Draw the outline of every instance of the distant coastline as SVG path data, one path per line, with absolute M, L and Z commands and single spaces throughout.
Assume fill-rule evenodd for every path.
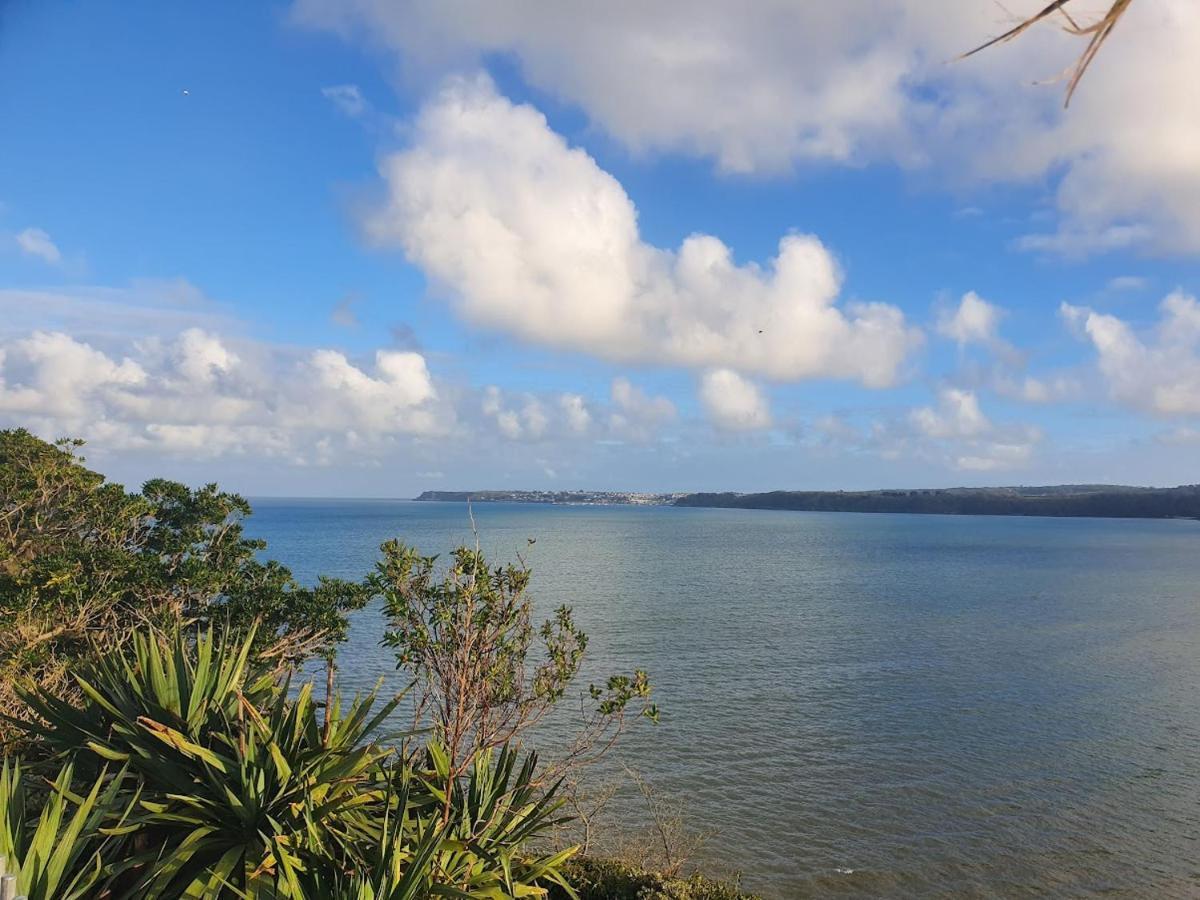
M 425 491 L 414 499 L 418 501 L 447 502 L 510 502 L 567 505 L 619 505 L 662 506 L 673 505 L 689 495 L 683 493 L 654 493 L 609 491 L 481 490 L 477 491 Z
M 1200 484 L 1166 488 L 1153 488 L 1112 485 L 1033 486 L 855 491 L 777 491 L 758 493 L 656 493 L 605 491 L 551 491 L 529 490 L 425 491 L 416 501 L 471 502 L 513 502 L 570 505 L 622 505 L 760 509 L 772 510 L 1062 517 L 1185 518 L 1200 519 Z

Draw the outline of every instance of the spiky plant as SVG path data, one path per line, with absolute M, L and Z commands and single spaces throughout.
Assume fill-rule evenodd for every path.
M 445 837 L 432 862 L 440 881 L 472 898 L 545 897 L 549 885 L 556 885 L 573 895 L 561 868 L 579 850 L 578 846 L 543 855 L 531 850 L 540 836 L 568 819 L 556 816 L 563 803 L 556 798 L 557 784 L 547 789 L 537 786 L 537 753 L 528 754 L 518 770 L 518 752 L 511 745 L 479 752 L 472 761 L 467 778 L 452 778 L 450 759 L 444 748 L 434 742 L 427 750 L 428 769 L 419 776 L 444 813 Z
M 111 653 L 90 670 L 75 677 L 85 700 L 77 707 L 27 689 L 23 695 L 40 721 L 27 726 L 46 746 L 73 757 L 80 766 L 120 762 L 143 796 L 128 822 L 140 851 L 134 858 L 141 872 L 137 890 L 145 896 L 210 897 L 252 891 L 261 896 L 301 896 L 296 876 L 309 857 L 323 857 L 353 868 L 361 846 L 378 838 L 381 829 L 373 817 L 379 794 L 378 765 L 391 751 L 374 744 L 369 735 L 394 710 L 398 697 L 374 711 L 375 695 L 356 700 L 344 711 L 336 704 L 326 712 L 327 730 L 307 684 L 292 699 L 287 684 L 256 676 L 248 665 L 253 634 L 237 642 L 222 642 L 206 631 L 193 640 L 179 632 L 165 639 L 152 634 L 137 634 L 128 654 Z
M 99 774 L 83 797 L 72 791 L 74 768 L 68 763 L 49 784 L 49 792 L 42 797 L 36 815 L 29 799 L 33 791 L 18 760 L 5 759 L 0 766 L 0 873 L 7 871 L 16 876 L 17 891 L 31 900 L 82 900 L 96 896 L 117 869 L 105 860 L 106 853 L 119 847 L 127 830 L 123 825 L 132 805 L 119 797 L 122 779 Z
M 58 807 L 50 805 L 43 843 L 64 840 L 52 855 L 70 860 L 86 850 L 90 887 L 105 879 L 105 896 L 147 900 L 199 898 L 402 900 L 439 896 L 493 900 L 544 896 L 550 884 L 571 891 L 560 869 L 575 849 L 545 855 L 531 849 L 539 837 L 560 822 L 554 788 L 543 790 L 535 776 L 538 759 L 532 753 L 518 766 L 518 752 L 507 746 L 477 754 L 465 775 L 454 772 L 446 746 L 436 742 L 427 747 L 422 765 L 374 742 L 373 733 L 395 709 L 400 697 L 376 707 L 373 693 L 342 708 L 336 698 L 322 717 L 307 684 L 293 694 L 285 682 L 257 676 L 250 661 L 253 633 L 238 641 L 219 639 L 207 630 L 196 635 L 143 633 L 75 677 L 82 700 L 77 706 L 27 686 L 22 694 L 36 715 L 22 725 L 43 747 L 72 760 L 59 781 Z M 69 793 L 74 771 L 93 771 L 97 780 L 89 799 Z M 67 800 L 80 808 L 71 830 L 60 836 L 57 811 Z M 116 830 L 102 828 L 103 813 L 120 797 L 127 805 Z M 87 842 L 120 836 L 120 852 L 104 861 L 102 847 Z M 104 766 L 122 765 L 116 777 L 106 778 Z M 84 871 L 76 861 L 63 870 Z M 102 782 L 104 805 L 96 807 Z

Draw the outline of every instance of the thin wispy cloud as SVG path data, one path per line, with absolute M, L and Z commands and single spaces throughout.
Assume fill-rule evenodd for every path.
M 33 227 L 28 227 L 16 234 L 14 240 L 21 253 L 29 257 L 33 257 L 51 265 L 59 265 L 63 260 L 61 252 L 48 233 L 42 229 Z

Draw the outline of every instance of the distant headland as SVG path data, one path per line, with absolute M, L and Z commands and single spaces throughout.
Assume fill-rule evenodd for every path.
M 1050 486 L 1030 486 L 853 491 L 776 491 L 760 493 L 654 493 L 611 491 L 490 490 L 480 491 L 426 491 L 415 499 L 419 501 L 540 503 L 545 504 L 671 506 L 811 511 L 1075 517 L 1154 518 L 1200 518 L 1200 485 L 1154 488 L 1113 485 L 1058 485 Z
M 656 493 L 609 491 L 587 491 L 583 490 L 565 491 L 530 490 L 483 490 L 479 491 L 425 491 L 414 499 L 418 501 L 463 502 L 511 502 L 568 505 L 624 505 L 657 506 L 673 505 L 688 495 L 684 493 Z

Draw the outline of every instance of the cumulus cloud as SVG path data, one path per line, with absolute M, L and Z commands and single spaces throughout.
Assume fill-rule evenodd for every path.
M 1003 313 L 1001 309 L 985 300 L 972 290 L 963 295 L 957 307 L 944 309 L 939 314 L 936 327 L 939 334 L 956 342 L 961 346 L 973 343 L 991 345 L 998 340 L 998 326 Z
M 182 333 L 175 348 L 175 359 L 178 371 L 187 380 L 201 384 L 211 384 L 215 378 L 234 369 L 239 362 L 238 357 L 215 336 L 197 328 L 191 328 Z
M 151 448 L 197 456 L 252 452 L 312 462 L 333 440 L 365 446 L 403 436 L 444 435 L 453 425 L 453 412 L 436 403 L 439 395 L 422 356 L 411 352 L 378 351 L 371 371 L 356 365 L 340 352 L 325 349 L 303 353 L 242 341 L 240 353 L 219 336 L 193 327 L 170 339 L 146 338 L 127 346 L 129 355 L 98 347 L 61 332 L 38 331 L 22 338 L 0 342 L 0 423 L 31 426 L 44 433 L 85 435 L 109 450 Z
M 727 369 L 718 369 L 704 373 L 700 383 L 699 396 L 706 413 L 715 426 L 723 430 L 742 431 L 763 429 L 771 426 L 771 417 L 768 403 L 760 388 L 734 371 Z
M 29 227 L 18 233 L 15 237 L 15 241 L 22 254 L 40 259 L 48 264 L 57 265 L 62 261 L 62 254 L 47 232 L 39 228 Z
M 499 436 L 512 441 L 542 442 L 572 440 L 583 438 L 611 442 L 650 442 L 660 436 L 663 428 L 676 420 L 677 414 L 674 404 L 665 397 L 650 394 L 623 377 L 613 379 L 609 401 L 589 399 L 578 393 L 551 393 L 509 392 L 496 385 L 487 386 L 479 395 L 479 409 L 485 421 Z
M 749 17 L 740 6 L 716 0 L 665 0 L 650 5 L 625 1 L 607 5 L 601 17 L 583 0 L 524 6 L 462 0 L 432 4 L 401 0 L 295 0 L 293 18 L 300 23 L 365 37 L 396 51 L 409 73 L 446 71 L 499 55 L 515 60 L 528 83 L 581 108 L 593 123 L 635 151 L 687 152 L 713 159 L 722 170 L 777 173 L 798 163 L 849 164 L 884 161 L 915 169 L 930 167 L 957 180 L 1023 181 L 1052 176 L 1060 222 L 1054 232 L 1026 237 L 1026 248 L 1078 254 L 1122 247 L 1147 247 L 1184 252 L 1200 249 L 1200 176 L 1193 150 L 1200 142 L 1200 61 L 1192 51 L 1200 40 L 1200 8 L 1190 0 L 1134 4 L 1065 112 L 1060 86 L 1029 86 L 1030 79 L 1049 79 L 1074 61 L 1083 46 L 1049 22 L 1016 41 L 952 66 L 945 63 L 1044 5 L 1044 0 L 1016 0 L 1004 5 L 956 0 L 846 0 L 832 5 L 763 0 Z
M 932 438 L 948 438 L 975 437 L 991 429 L 991 423 L 982 413 L 976 395 L 970 391 L 947 387 L 939 390 L 937 407 L 929 406 L 913 410 L 912 420 L 921 432 Z
M 538 397 L 527 392 L 514 399 L 508 398 L 499 387 L 492 385 L 484 390 L 481 405 L 482 412 L 493 421 L 500 434 L 509 439 L 539 440 L 546 435 L 550 420 L 546 407 Z M 570 420 L 572 413 L 568 404 L 561 404 L 561 411 Z
M 665 396 L 652 395 L 623 377 L 618 377 L 613 380 L 610 391 L 613 411 L 610 417 L 610 425 L 617 430 L 631 430 L 637 433 L 644 433 L 661 425 L 675 420 L 677 413 L 674 403 Z
M 936 404 L 912 410 L 909 417 L 912 435 L 918 439 L 917 451 L 926 455 L 941 455 L 957 469 L 969 471 L 987 471 L 1019 467 L 1031 459 L 1036 445 L 1043 437 L 1035 427 L 1013 424 L 999 425 L 992 422 L 983 412 L 975 392 L 945 385 L 938 392 Z M 901 435 L 899 440 L 904 441 L 907 436 Z
M 568 428 L 573 432 L 579 434 L 586 433 L 592 424 L 592 417 L 584 397 L 578 394 L 569 393 L 561 395 L 559 399 L 560 406 L 566 418 Z
M 735 263 L 730 248 L 715 236 L 694 234 L 675 250 L 658 249 L 642 240 L 633 203 L 618 182 L 581 149 L 569 147 L 535 108 L 511 103 L 483 76 L 449 83 L 425 108 L 414 125 L 412 146 L 382 162 L 388 198 L 365 222 L 366 233 L 378 244 L 401 247 L 452 299 L 467 320 L 538 343 L 588 352 L 610 360 L 673 364 L 698 368 L 726 367 L 778 380 L 826 377 L 852 379 L 874 388 L 892 384 L 919 336 L 896 307 L 878 302 L 837 306 L 841 276 L 834 258 L 814 235 L 791 234 L 780 240 L 778 255 L 766 266 Z
M 0 290 L 0 427 L 28 426 L 44 436 L 81 435 L 106 452 L 142 451 L 172 454 L 184 460 L 248 454 L 299 465 L 368 464 L 409 451 L 437 464 L 434 447 L 467 446 L 474 439 L 504 438 L 508 442 L 535 442 L 569 455 L 580 441 L 653 443 L 676 418 L 674 404 L 621 378 L 614 379 L 610 396 L 595 398 L 579 392 L 517 392 L 436 378 L 410 325 L 395 328 L 396 345 L 359 357 L 330 347 L 302 348 L 244 337 L 244 323 L 228 316 L 187 281 L 176 281 L 140 282 L 128 288 L 79 288 L 69 292 Z
M 978 346 L 985 349 L 985 359 L 981 362 L 972 360 L 961 366 L 956 380 L 973 388 L 986 388 L 1005 398 L 1031 404 L 1044 405 L 1071 399 L 1080 393 L 1079 380 L 1072 373 L 1059 371 L 1035 375 L 1027 373 L 1028 357 L 999 335 L 999 325 L 1007 311 L 971 291 L 964 294 L 956 306 L 942 308 L 937 316 L 936 329 L 938 334 L 957 343 L 959 347 Z M 974 390 L 956 392 L 959 402 L 968 404 L 974 400 Z M 943 395 L 943 403 L 954 401 Z
M 374 375 L 350 362 L 343 353 L 323 349 L 313 352 L 306 365 L 313 376 L 309 381 L 313 394 L 309 412 L 325 427 L 335 427 L 340 423 L 348 427 L 367 428 L 373 431 L 435 433 L 439 430 L 435 411 L 428 407 L 437 395 L 423 356 L 413 352 L 378 350 L 375 355 Z
M 140 365 L 127 358 L 118 361 L 87 345 L 75 341 L 64 333 L 36 332 L 7 347 L 3 358 L 4 368 L 0 373 L 0 408 L 21 413 L 78 417 L 83 415 L 92 399 L 112 392 L 119 394 L 146 383 L 147 375 Z
M 1200 303 L 1191 295 L 1176 290 L 1160 303 L 1160 318 L 1157 327 L 1141 334 L 1127 322 L 1115 316 L 1085 307 L 1062 303 L 1061 314 L 1070 326 L 1095 349 L 1097 366 L 1114 399 L 1134 409 L 1161 416 L 1186 417 L 1200 416 Z
M 779 170 L 799 159 L 852 161 L 904 128 L 903 115 L 913 104 L 902 81 L 930 60 L 917 59 L 913 42 L 918 27 L 935 21 L 916 0 L 885 5 L 858 0 L 820 6 L 772 0 L 756 4 L 754 16 L 718 0 L 668 0 L 650 5 L 622 1 L 605 9 L 603 17 L 581 0 L 572 0 L 539 7 L 501 7 L 478 0 L 461 0 L 435 5 L 384 0 L 298 0 L 293 18 L 308 25 L 361 33 L 400 52 L 408 69 L 436 70 L 499 52 L 515 57 L 529 82 L 583 108 L 596 123 L 634 149 L 693 152 L 713 157 L 724 170 L 739 171 Z M 938 23 L 966 41 L 959 14 Z M 939 45 L 938 62 L 948 58 Z

